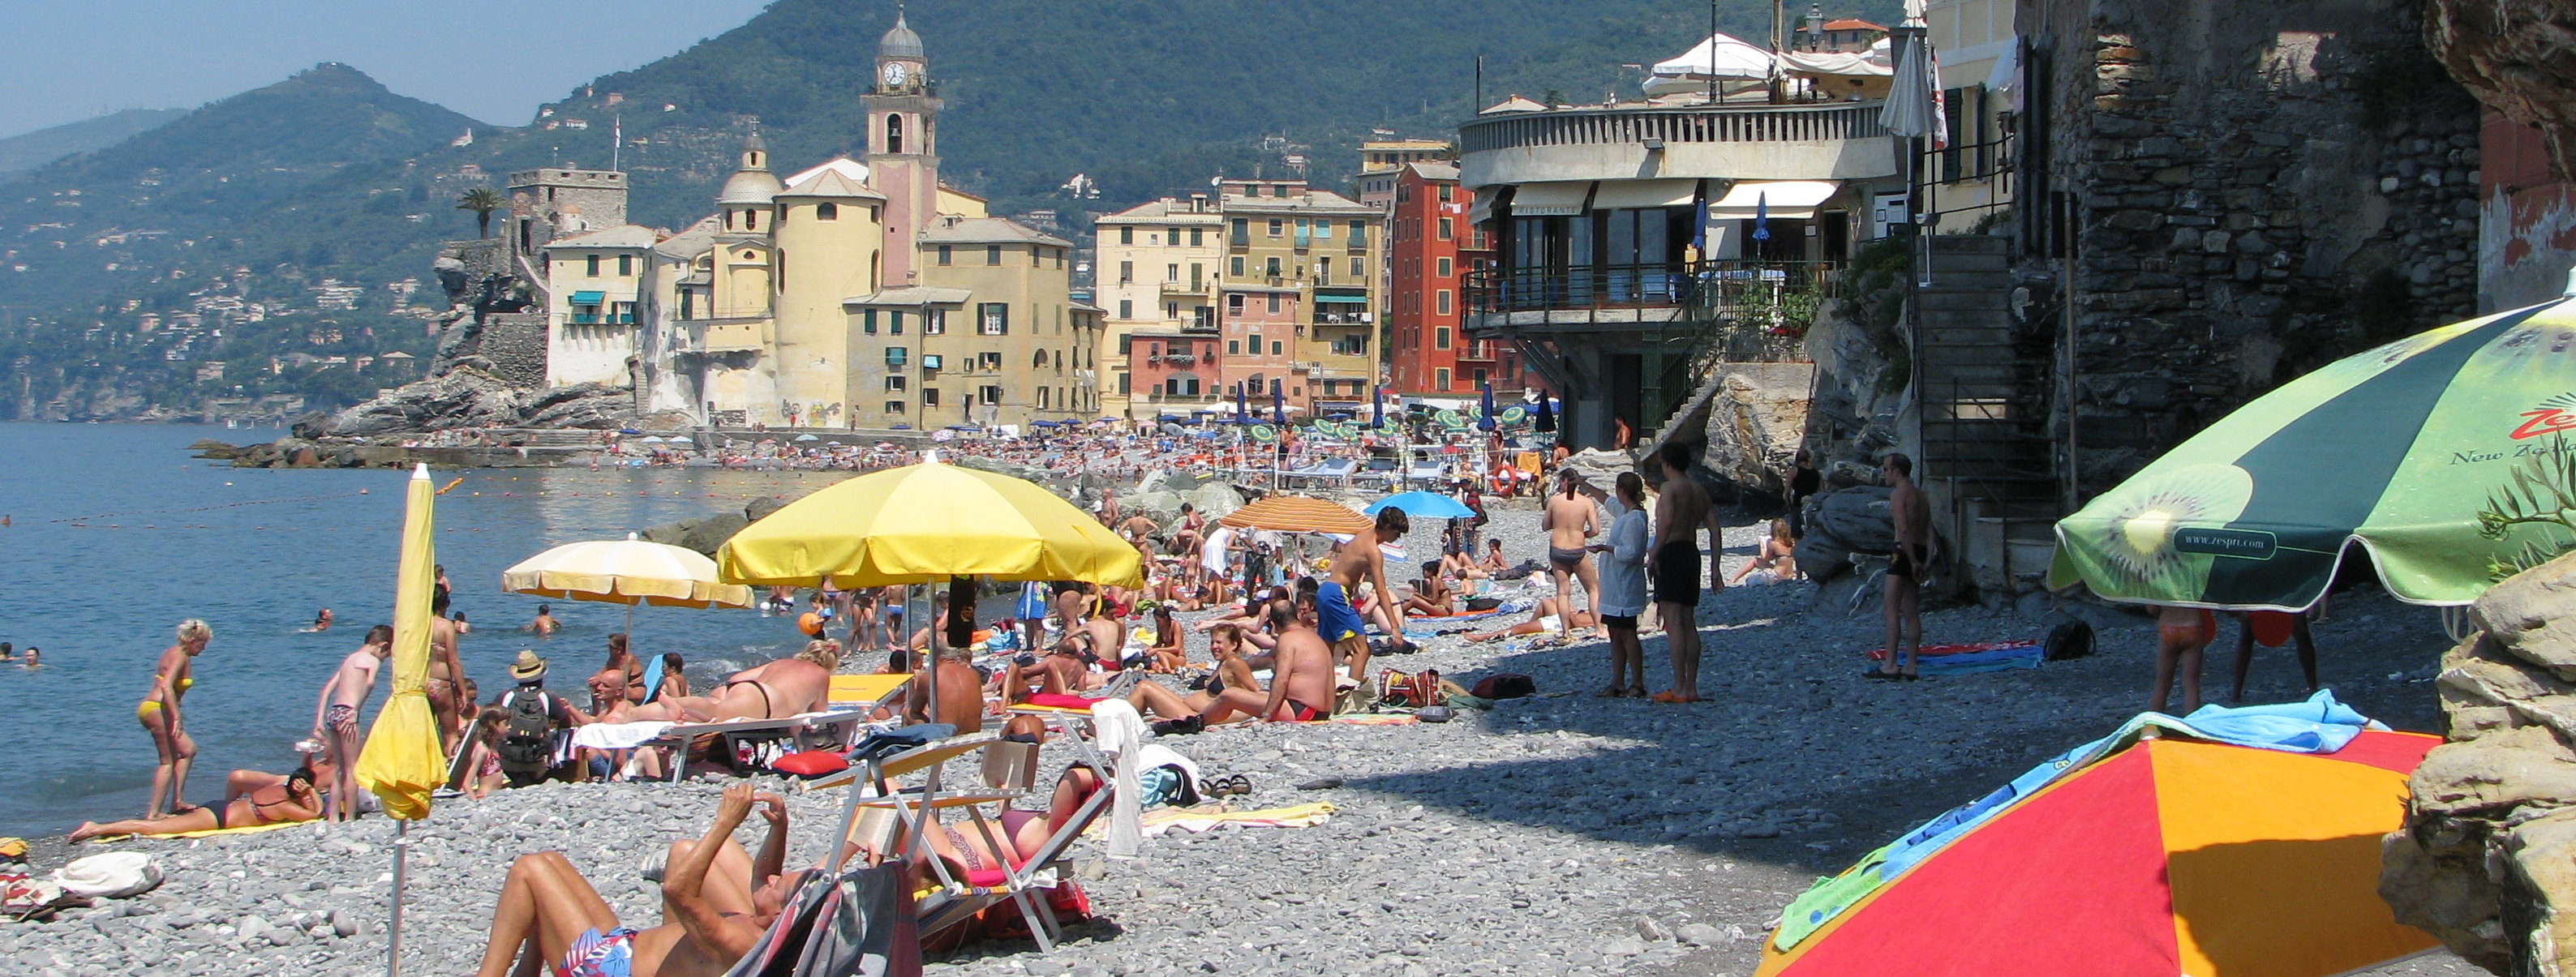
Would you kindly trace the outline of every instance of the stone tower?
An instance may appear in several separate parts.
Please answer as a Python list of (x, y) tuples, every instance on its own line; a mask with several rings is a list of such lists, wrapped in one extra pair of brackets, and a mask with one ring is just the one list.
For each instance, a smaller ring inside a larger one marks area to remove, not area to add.
[(511, 205), (507, 232), (514, 255), (537, 263), (539, 250), (552, 240), (626, 224), (627, 174), (617, 171), (546, 168), (513, 173), (506, 179)]
[(868, 125), (866, 162), (874, 188), (888, 197), (883, 221), (885, 237), (883, 286), (898, 287), (918, 283), (916, 243), (920, 232), (936, 217), (939, 180), (935, 122), (942, 105), (928, 76), (922, 38), (909, 28), (899, 8), (897, 23), (880, 40), (873, 89), (862, 97)]

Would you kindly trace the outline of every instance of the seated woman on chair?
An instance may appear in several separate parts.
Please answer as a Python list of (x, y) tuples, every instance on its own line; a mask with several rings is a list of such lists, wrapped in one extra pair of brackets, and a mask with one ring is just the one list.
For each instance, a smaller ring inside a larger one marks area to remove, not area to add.
[[(939, 810), (928, 811), (930, 830), (925, 833), (930, 851), (944, 863), (951, 877), (963, 882), (972, 873), (1019, 867), (1043, 852), (1049, 839), (1071, 822), (1086, 801), (1105, 786), (1091, 769), (1077, 764), (1067, 769), (1056, 785), (1045, 812), (1005, 807), (995, 821), (970, 821), (957, 827), (941, 823)], [(910, 847), (905, 821), (898, 820), (893, 836), (882, 849), (864, 840), (845, 844), (844, 855), (864, 855), (872, 865), (898, 856)]]

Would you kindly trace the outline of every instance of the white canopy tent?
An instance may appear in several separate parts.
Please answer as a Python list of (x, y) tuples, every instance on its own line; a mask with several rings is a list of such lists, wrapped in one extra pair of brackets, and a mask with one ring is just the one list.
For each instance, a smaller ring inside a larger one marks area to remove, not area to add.
[(1653, 65), (1644, 84), (1645, 93), (1653, 97), (1705, 89), (1711, 81), (1767, 81), (1779, 71), (1778, 59), (1769, 50), (1719, 32), (1680, 55)]
[(1734, 184), (1722, 198), (1709, 205), (1709, 219), (1714, 221), (1755, 219), (1761, 217), (1780, 219), (1806, 219), (1815, 216), (1817, 207), (1836, 193), (1839, 183), (1832, 181), (1747, 181)]

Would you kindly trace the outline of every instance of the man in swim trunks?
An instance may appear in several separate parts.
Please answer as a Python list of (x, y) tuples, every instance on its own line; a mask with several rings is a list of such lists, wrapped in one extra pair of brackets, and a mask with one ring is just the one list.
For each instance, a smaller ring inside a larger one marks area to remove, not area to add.
[[(1599, 579), (1587, 551), (1590, 539), (1599, 533), (1598, 508), (1592, 499), (1579, 491), (1582, 481), (1580, 474), (1572, 469), (1558, 469), (1560, 491), (1549, 495), (1544, 502), (1541, 527), (1549, 536), (1549, 563), (1559, 607), (1571, 609), (1572, 585), (1579, 580), (1588, 597), (1588, 606), (1597, 607), (1600, 601)], [(1563, 636), (1571, 638), (1570, 615), (1563, 615), (1567, 629)]]
[(68, 835), (68, 841), (79, 842), (95, 837), (117, 835), (165, 835), (315, 820), (320, 814), (322, 803), (313, 786), (314, 771), (300, 767), (283, 785), (260, 789), (221, 805), (188, 808), (185, 812), (154, 819), (136, 819), (103, 823), (85, 822)]
[[(1881, 460), (1881, 478), (1891, 487), (1890, 505), (1896, 544), (1883, 584), (1882, 613), (1885, 622), (1887, 659), (1876, 672), (1878, 677), (1918, 678), (1921, 635), (1919, 588), (1931, 558), (1930, 515), (1925, 495), (1911, 479), (1911, 461), (1906, 455), (1891, 452)], [(2197, 702), (2197, 654), (2195, 650), (2192, 699)], [(1900, 649), (1904, 659), (1899, 669)]]
[[(1365, 580), (1372, 583), (1378, 605), (1384, 609), (1393, 627), (1392, 638), (1399, 646), (1403, 644), (1403, 604), (1393, 596), (1380, 544), (1393, 542), (1409, 531), (1409, 518), (1402, 510), (1391, 507), (1379, 511), (1373, 532), (1358, 534), (1336, 552), (1326, 578), (1317, 591), (1317, 624), (1321, 637), (1332, 646), (1336, 661), (1347, 663), (1349, 677), (1357, 681), (1366, 681), (1366, 668), (1370, 655), (1363, 621), (1349, 599)], [(1326, 678), (1324, 686), (1327, 709), (1332, 685)]]
[(1669, 442), (1656, 455), (1664, 475), (1658, 498), (1653, 543), (1648, 552), (1646, 567), (1658, 613), (1666, 633), (1674, 681), (1673, 688), (1649, 696), (1651, 701), (1670, 703), (1699, 702), (1696, 680), (1703, 652), (1695, 614), (1700, 592), (1698, 531), (1705, 525), (1712, 541), (1708, 572), (1711, 591), (1725, 587), (1717, 559), (1723, 552), (1722, 525), (1718, 523), (1706, 491), (1687, 473), (1692, 461), (1686, 448)]
[(1273, 721), (1311, 721), (1329, 718), (1335, 701), (1333, 652), (1316, 629), (1321, 611), (1319, 595), (1298, 594), (1290, 611), (1283, 613), (1274, 606), (1271, 621), (1280, 636), (1271, 657), (1272, 681), (1266, 692), (1255, 687), (1239, 688), (1229, 685), (1217, 693), (1206, 710), (1197, 717), (1197, 725), (1223, 724), (1238, 715)]
[(320, 693), (312, 737), (326, 746), (334, 768), (324, 815), (333, 822), (355, 820), (354, 807), (342, 802), (358, 792), (354, 771), (362, 747), (362, 735), (358, 725), (358, 715), (372, 692), (379, 670), (389, 656), (393, 628), (379, 624), (368, 631), (361, 647), (345, 657)]
[[(792, 899), (808, 873), (783, 871), (787, 816), (782, 799), (741, 782), (726, 788), (713, 823), (702, 838), (672, 844), (661, 876), (665, 924), (640, 930), (622, 926), (614, 911), (559, 851), (523, 855), (511, 864), (493, 916), (477, 977), (495, 977), (543, 969), (561, 977), (717, 977), (746, 955)], [(770, 830), (757, 859), (730, 838), (757, 802)]]

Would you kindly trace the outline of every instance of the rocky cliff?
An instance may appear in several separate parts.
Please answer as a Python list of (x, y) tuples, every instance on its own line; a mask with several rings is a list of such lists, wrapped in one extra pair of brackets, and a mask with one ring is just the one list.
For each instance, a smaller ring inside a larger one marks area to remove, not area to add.
[(2548, 138), (2554, 170), (2561, 179), (2569, 179), (2576, 154), (2576, 8), (2561, 0), (2428, 0), (2424, 39), (2452, 77), (2480, 101), (2521, 125), (2539, 127)]

